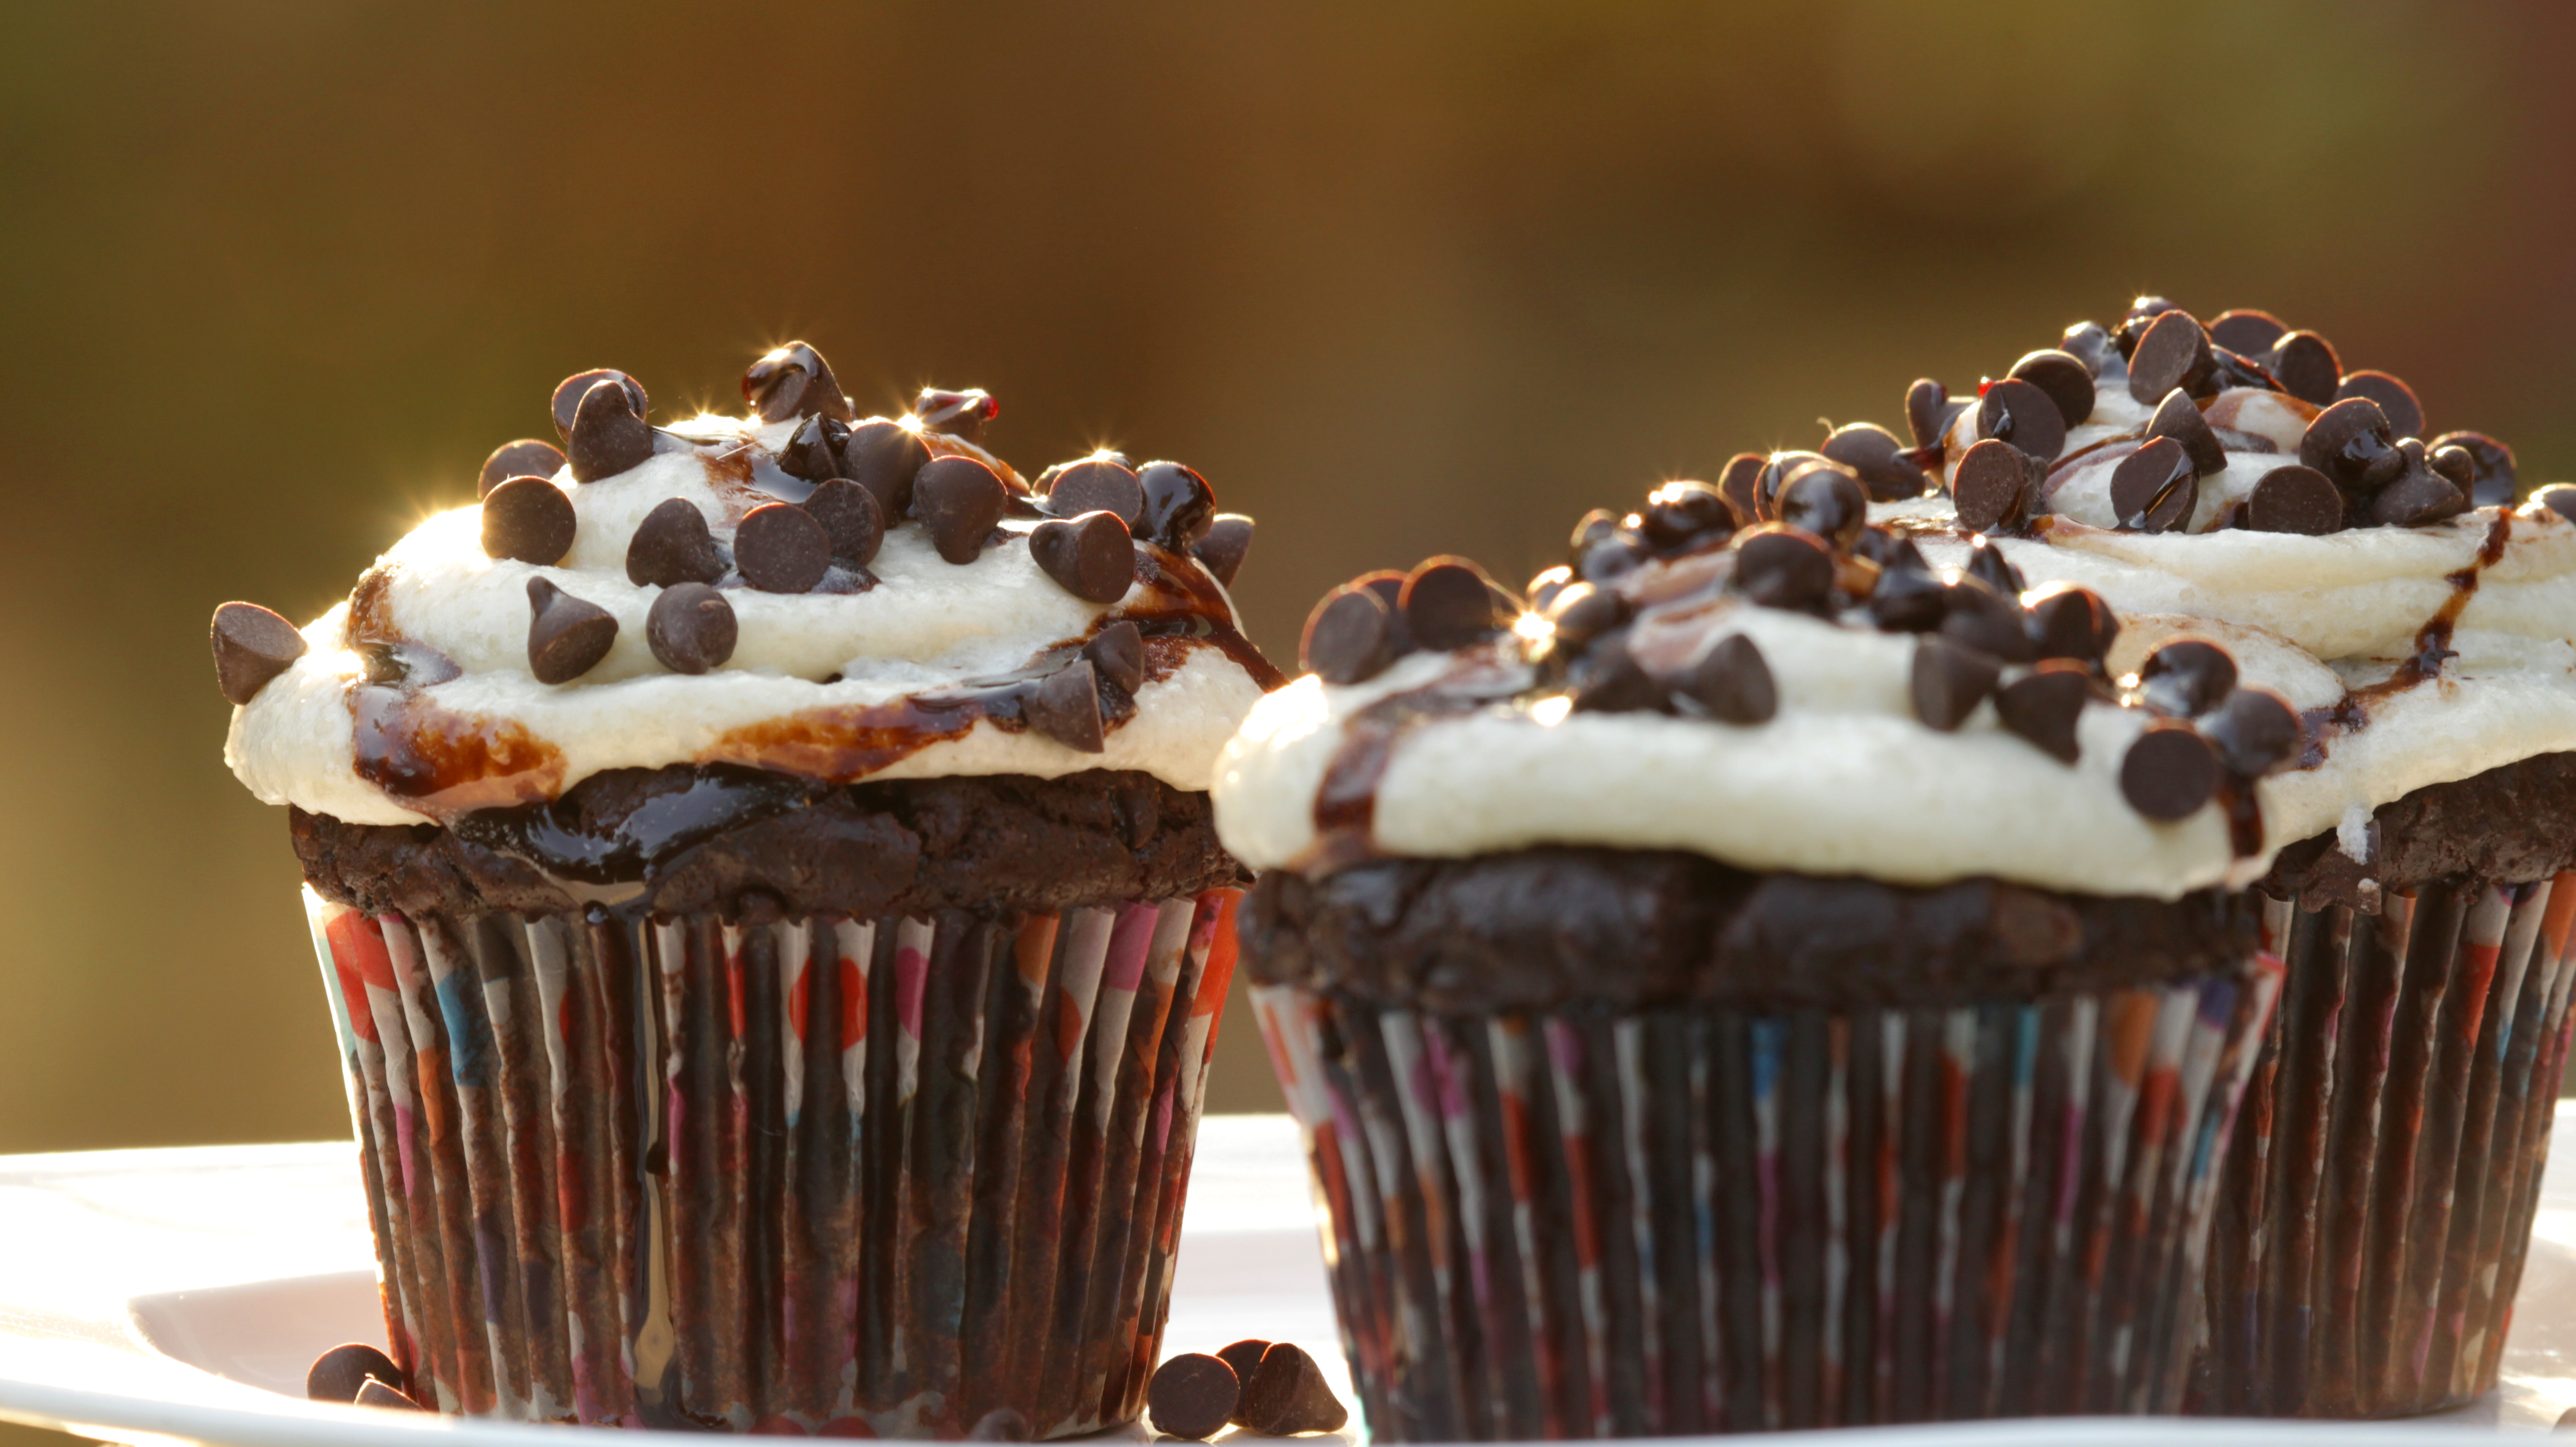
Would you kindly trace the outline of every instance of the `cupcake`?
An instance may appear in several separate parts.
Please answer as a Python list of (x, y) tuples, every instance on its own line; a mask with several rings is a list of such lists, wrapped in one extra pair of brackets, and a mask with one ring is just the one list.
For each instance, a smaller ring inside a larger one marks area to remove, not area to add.
[(1539, 575), (1521, 607), (1460, 559), (1358, 579), (1319, 604), (1303, 638), (1307, 676), (1261, 702), (1222, 755), (1214, 791), (1220, 837), (1258, 875), (1240, 932), (1259, 1023), (1311, 1154), (1340, 1324), (1376, 1438), (1515, 1440), (1827, 1426), (2045, 1413), (2172, 1411), (2181, 1398), (2217, 1164), (2278, 978), (2236, 877), (2255, 806), (2251, 782), (2295, 745), (2295, 720), (2278, 697), (2227, 682), (2222, 649), (2165, 656), (2161, 685), (2118, 690), (2104, 661), (2121, 624), (2085, 589), (2032, 590), (1993, 547), (1943, 571), (1865, 513), (1859, 472), (1821, 459), (1751, 479), (1773, 520), (1739, 530), (1718, 488), (1671, 482), (1625, 518), (1596, 512), (1575, 532), (1575, 564)]
[(1230, 974), (1240, 869), (1217, 843), (1204, 784), (1220, 744), (1277, 675), (1245, 641), (1226, 591), (1251, 537), (1191, 468), (1097, 452), (1025, 482), (982, 441), (997, 406), (982, 392), (926, 392), (903, 418), (859, 417), (817, 352), (798, 342), (760, 359), (743, 377), (749, 414), (650, 425), (643, 388), (616, 371), (574, 376), (552, 401), (563, 444), (511, 442), (483, 466), (480, 503), (429, 518), (364, 573), (348, 601), (302, 629), (247, 603), (217, 610), (212, 647), (233, 716), (226, 759), (255, 795), (287, 808), (363, 1157), (392, 1353), (420, 1401), (467, 1415), (637, 1426), (956, 1437), (980, 1423), (1057, 1436), (1134, 1419), (1159, 1336), (1207, 1060)]
[(2222, 1182), (2194, 1407), (2215, 1413), (2352, 1417), (2418, 1413), (2455, 1405), (2493, 1386), (2530, 1231), (2566, 1047), (2576, 836), (2576, 488), (2526, 488), (2510, 447), (2478, 432), (2433, 430), (2414, 391), (2388, 372), (2346, 369), (2326, 339), (2251, 310), (2200, 321), (2158, 298), (2143, 298), (2113, 328), (2084, 323), (1955, 402), (1936, 381), (1916, 381), (1906, 403), (1916, 448), (1876, 435), (1891, 474), (1920, 465), (1938, 474), (1940, 493), (1913, 500), (1899, 478), (1875, 512), (1938, 563), (1966, 557), (1979, 533), (2032, 579), (2086, 586), (2127, 617), (2113, 672), (2188, 638), (2223, 644), (2249, 680), (2289, 698), (2305, 722), (2300, 757), (2257, 787), (2271, 863), (2258, 882), (2266, 941), (2287, 963), (2287, 985)]

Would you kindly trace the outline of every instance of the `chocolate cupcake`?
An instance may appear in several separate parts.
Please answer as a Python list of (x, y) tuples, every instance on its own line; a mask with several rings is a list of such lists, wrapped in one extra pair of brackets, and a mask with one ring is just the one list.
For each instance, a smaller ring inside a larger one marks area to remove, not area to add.
[(1972, 405), (1926, 379), (1907, 398), (1921, 446), (1905, 456), (1946, 483), (1943, 494), (1875, 509), (1936, 562), (1964, 558), (1973, 531), (2033, 579), (2087, 586), (2129, 620), (2111, 671), (2139, 669), (2150, 649), (2197, 637), (2231, 649), (2245, 677), (2290, 699), (2305, 724), (2300, 758), (2258, 787), (2274, 860), (2259, 882), (2267, 944), (2288, 962), (2287, 985), (2224, 1176), (2195, 1408), (2228, 1415), (2391, 1416), (2451, 1407), (2492, 1387), (2523, 1260), (2565, 1054), (2576, 849), (2576, 489), (2527, 487), (2507, 446), (2478, 432), (2436, 431), (2412, 389), (2387, 372), (2346, 369), (2326, 339), (2249, 310), (2201, 321), (2157, 298), (2142, 298), (2117, 325), (2070, 327), (2058, 347), (2028, 354)]
[(1208, 1054), (1232, 965), (1239, 868), (1217, 843), (1203, 786), (1216, 750), (1276, 674), (1244, 640), (1225, 589), (1250, 537), (1190, 468), (1096, 453), (1025, 483), (981, 442), (996, 406), (982, 393), (927, 392), (903, 418), (858, 417), (818, 354), (800, 342), (763, 357), (743, 378), (751, 414), (649, 426), (643, 389), (614, 371), (575, 376), (554, 397), (563, 443), (512, 442), (485, 464), (482, 502), (429, 519), (368, 570), (347, 602), (303, 630), (246, 603), (219, 609), (212, 630), (220, 683), (236, 707), (226, 758), (256, 795), (287, 806), (363, 1155), (392, 1353), (414, 1397), (451, 1413), (634, 1426), (955, 1437), (1004, 1408), (1047, 1437), (1133, 1420), (1156, 1353)]
[[(1534, 1440), (2056, 1413), (2172, 1411), (2181, 1398), (2216, 1164), (2277, 983), (2237, 876), (2267, 756), (2243, 752), (2150, 689), (2117, 690), (2103, 662), (2118, 620), (2080, 588), (2032, 592), (1988, 549), (1966, 569), (1933, 570), (1902, 538), (1865, 524), (1861, 469), (1820, 459), (1733, 479), (1775, 519), (1738, 530), (1723, 487), (1669, 483), (1637, 513), (1586, 518), (1570, 566), (1539, 575), (1523, 608), (1455, 558), (1355, 581), (1320, 604), (1305, 633), (1306, 677), (1261, 703), (1223, 755), (1214, 792), (1220, 836), (1259, 875), (1241, 929), (1258, 1015), (1328, 1208), (1333, 1291), (1371, 1433), (1382, 1439)], [(2211, 682), (2231, 710), (2288, 710), (2272, 696)]]

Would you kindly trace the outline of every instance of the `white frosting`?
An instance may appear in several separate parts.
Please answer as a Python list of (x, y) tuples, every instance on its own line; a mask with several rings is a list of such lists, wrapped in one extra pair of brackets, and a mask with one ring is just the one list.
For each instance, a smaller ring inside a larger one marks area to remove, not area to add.
[[(426, 520), (384, 555), (386, 612), (398, 633), (455, 661), (463, 675), (423, 691), (449, 712), (515, 725), (562, 755), (561, 788), (605, 769), (744, 759), (725, 735), (822, 709), (878, 707), (1021, 668), (1049, 648), (1085, 637), (1097, 619), (1140, 602), (1142, 585), (1109, 608), (1082, 601), (1043, 573), (1020, 541), (989, 548), (965, 566), (942, 561), (919, 525), (892, 526), (870, 566), (880, 584), (864, 594), (726, 592), (740, 629), (732, 659), (706, 675), (675, 675), (654, 660), (645, 640), (645, 616), (661, 589), (630, 584), (623, 563), (640, 519), (667, 498), (688, 498), (721, 532), (762, 499), (716, 476), (700, 452), (664, 451), (628, 472), (585, 485), (558, 474), (579, 519), (573, 550), (560, 566), (538, 567), (483, 554), (479, 504)], [(1253, 676), (1215, 646), (1203, 644), (1137, 695), (1137, 715), (1108, 733), (1105, 753), (1083, 754), (1033, 731), (1007, 732), (986, 720), (868, 773), (871, 779), (1012, 773), (1051, 778), (1090, 769), (1141, 770), (1183, 789), (1204, 789), (1216, 751), (1262, 692)], [(349, 688), (364, 674), (360, 657), (344, 645), (345, 603), (303, 629), (310, 651), (234, 713), (225, 759), (257, 797), (362, 824), (417, 822), (425, 816), (357, 774)], [(615, 615), (620, 627), (607, 658), (571, 684), (541, 685), (529, 672), (527, 580), (538, 575)], [(701, 418), (674, 430), (774, 449), (794, 428)]]

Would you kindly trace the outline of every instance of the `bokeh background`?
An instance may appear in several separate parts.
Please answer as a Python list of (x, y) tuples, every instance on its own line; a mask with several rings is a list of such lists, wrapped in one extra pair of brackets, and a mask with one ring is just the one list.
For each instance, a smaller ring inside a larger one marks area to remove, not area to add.
[[(897, 408), (923, 383), (990, 387), (1004, 404), (992, 440), (1026, 472), (1103, 442), (1191, 461), (1263, 528), (1237, 593), (1256, 640), (1286, 659), (1310, 600), (1355, 571), (1461, 550), (1516, 580), (1555, 560), (1575, 516), (1751, 448), (1814, 442), (1826, 419), (1900, 422), (1903, 387), (1918, 374), (1963, 386), (2147, 289), (2200, 312), (2262, 305), (2417, 385), (2436, 428), (2482, 427), (2518, 445), (2527, 475), (2576, 475), (2576, 6), (2445, 3), (1580, 3), (657, 6), (230, 0), (226, 3), (14, 5), (0, 11), (0, 444), (0, 941), (0, 1152), (322, 1137), (347, 1129), (282, 821), (228, 777), (204, 630), (214, 604), (242, 596), (309, 618), (424, 511), (471, 500), (478, 460), (505, 438), (546, 434), (548, 389), (569, 371), (608, 364), (638, 375), (664, 415), (732, 398), (742, 364), (789, 336), (819, 344), (863, 407)], [(1219, 1108), (1276, 1108), (1254, 1035), (1239, 1019), (1226, 1038)]]

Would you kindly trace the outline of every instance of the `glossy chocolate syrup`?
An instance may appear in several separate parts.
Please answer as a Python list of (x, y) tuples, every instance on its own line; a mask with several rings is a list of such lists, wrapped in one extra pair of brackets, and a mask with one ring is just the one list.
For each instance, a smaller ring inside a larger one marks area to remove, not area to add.
[(1489, 657), (1464, 660), (1427, 684), (1383, 698), (1350, 716), (1344, 735), (1319, 784), (1312, 811), (1317, 840), (1289, 867), (1316, 876), (1378, 855), (1373, 829), (1379, 790), (1397, 745), (1424, 722), (1470, 714), (1518, 695), (1529, 687), (1532, 675), (1526, 666)]
[(2484, 572), (2502, 557), (2510, 537), (2513, 514), (2510, 509), (2499, 509), (2470, 566), (2445, 576), (2452, 592), (2415, 635), (2413, 652), (2382, 682), (2350, 690), (2334, 704), (2302, 712), (2306, 743), (2300, 758), (2292, 768), (2305, 771), (2324, 764), (2329, 739), (2364, 728), (2375, 701), (2398, 694), (2438, 677), (2445, 661), (2458, 655), (2449, 647), (2459, 619), (2476, 592)]

